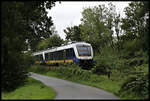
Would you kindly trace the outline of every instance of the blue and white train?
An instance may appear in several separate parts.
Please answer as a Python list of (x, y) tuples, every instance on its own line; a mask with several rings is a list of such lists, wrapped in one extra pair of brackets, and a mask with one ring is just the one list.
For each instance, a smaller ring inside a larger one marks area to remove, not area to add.
[(75, 43), (65, 44), (67, 45), (62, 45), (62, 46), (49, 49), (40, 51), (39, 52), (35, 52), (31, 55), (35, 56), (36, 60), (36, 63), (43, 64), (52, 65), (50, 64), (55, 64), (59, 65), (57, 64), (71, 63), (75, 63), (80, 65), (81, 66), (88, 66), (86, 67), (92, 66), (93, 62), (93, 50), (91, 44), (83, 42), (73, 42)]

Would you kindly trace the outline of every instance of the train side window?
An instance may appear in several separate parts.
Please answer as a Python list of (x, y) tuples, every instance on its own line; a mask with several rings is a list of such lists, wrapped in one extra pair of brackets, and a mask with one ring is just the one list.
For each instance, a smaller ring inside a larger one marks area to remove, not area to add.
[(72, 59), (74, 55), (74, 53), (73, 48), (70, 48), (66, 50), (66, 58), (68, 59)]
[(51, 53), (51, 60), (53, 60), (53, 53)]
[(57, 60), (59, 60), (59, 51), (57, 51)]
[(67, 55), (68, 59), (70, 59), (70, 49), (68, 49), (68, 55), (67, 53), (68, 57)]
[(70, 49), (66, 49), (66, 59), (69, 59), (70, 58), (69, 53), (70, 55), (69, 50)]
[(56, 52), (53, 52), (53, 60), (56, 60)]
[(58, 55), (56, 50), (55, 55), (55, 57), (54, 57), (56, 61), (58, 57), (57, 55)]
[(55, 53), (55, 60), (57, 60), (58, 56), (57, 51)]
[(55, 55), (56, 60), (58, 60), (58, 52), (56, 50)]
[(45, 55), (45, 59), (47, 62), (48, 58), (48, 53), (46, 53)]
[(53, 55), (51, 56), (53, 56), (52, 59), (55, 60), (54, 57), (55, 57), (54, 54), (55, 55), (53, 51)]
[(57, 60), (59, 60), (60, 56), (60, 52), (58, 50), (57, 52)]
[(48, 53), (48, 60), (51, 60), (51, 53)]
[(71, 56), (70, 49), (68, 49), (68, 59), (71, 59)]
[(71, 60), (73, 56), (72, 55), (73, 51), (72, 53), (72, 48), (70, 48), (69, 51), (70, 55), (69, 53), (70, 57)]
[(69, 51), (70, 55), (69, 53), (70, 56), (70, 60), (72, 57), (72, 48), (70, 48)]
[(59, 51), (59, 60), (62, 60), (63, 58), (63, 56), (62, 53), (63, 55), (62, 51)]
[(64, 58), (63, 54), (63, 50), (60, 51), (61, 55), (61, 60), (65, 59)]
[(61, 55), (61, 60), (63, 60), (63, 50), (60, 51)]
[(59, 51), (59, 60), (63, 59), (62, 58), (62, 53), (63, 52)]
[(66, 50), (67, 49), (63, 50), (63, 58), (65, 61), (66, 57)]
[(53, 60), (53, 55), (54, 53), (52, 51), (51, 56), (51, 60)]
[(73, 47), (72, 50), (72, 56), (75, 57), (75, 53)]
[(66, 59), (68, 59), (68, 49), (66, 49)]

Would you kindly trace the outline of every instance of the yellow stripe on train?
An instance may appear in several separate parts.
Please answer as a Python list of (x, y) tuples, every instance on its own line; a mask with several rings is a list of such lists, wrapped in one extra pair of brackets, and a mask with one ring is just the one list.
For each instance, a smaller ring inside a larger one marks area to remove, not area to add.
[(71, 59), (69, 60), (52, 60), (46, 61), (46, 64), (57, 63), (72, 63), (74, 61)]
[(72, 63), (74, 61), (71, 59), (69, 60), (65, 60), (65, 63)]

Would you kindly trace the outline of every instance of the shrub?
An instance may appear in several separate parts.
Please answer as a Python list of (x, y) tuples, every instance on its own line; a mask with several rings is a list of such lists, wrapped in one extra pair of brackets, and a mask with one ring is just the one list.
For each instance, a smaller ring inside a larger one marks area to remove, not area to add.
[(46, 66), (38, 65), (33, 65), (29, 70), (29, 71), (37, 73), (43, 73), (48, 72), (48, 68)]
[(79, 65), (73, 64), (71, 65), (65, 65), (65, 68), (64, 66), (60, 66), (54, 69), (51, 68), (50, 70), (58, 73), (59, 76), (63, 76), (62, 75), (67, 78), (77, 79), (88, 80), (90, 78), (91, 72), (90, 71), (81, 69), (81, 67), (77, 66)]
[(130, 52), (133, 53), (140, 50), (141, 48), (142, 50), (142, 47), (141, 40), (137, 39), (133, 39), (133, 40), (126, 41), (123, 45), (124, 48), (126, 52)]
[(110, 78), (110, 76), (112, 69), (118, 68), (120, 65), (119, 58), (116, 51), (115, 52), (112, 48), (108, 47), (104, 47), (101, 51), (101, 55), (95, 57), (95, 61), (96, 61), (94, 68), (93, 67), (92, 72), (97, 74), (100, 75), (104, 75), (107, 74)]
[(23, 61), (23, 60), (20, 54), (15, 54), (14, 52), (12, 56), (12, 53), (10, 56), (9, 54), (7, 55), (8, 57), (6, 58), (10, 58), (6, 61), (5, 61), (2, 67), (2, 91), (11, 91), (24, 84), (26, 80), (27, 74), (27, 72), (24, 65), (20, 62)]
[(129, 95), (133, 95), (139, 98), (144, 99), (148, 99), (148, 65), (145, 65), (145, 64), (141, 66), (135, 67), (136, 71), (134, 73), (130, 74), (130, 75), (127, 79), (122, 85), (120, 90), (119, 93), (121, 93), (122, 98), (123, 97)]
[(30, 69), (30, 67), (35, 63), (35, 59), (32, 55), (31, 57), (31, 52), (32, 51), (28, 52), (22, 55), (23, 59), (23, 63), (26, 68), (29, 69)]

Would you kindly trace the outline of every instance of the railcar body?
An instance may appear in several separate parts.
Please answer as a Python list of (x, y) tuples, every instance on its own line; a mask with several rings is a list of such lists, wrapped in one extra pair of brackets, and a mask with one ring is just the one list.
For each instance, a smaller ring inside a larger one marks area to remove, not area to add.
[(55, 64), (72, 63), (76, 63), (82, 66), (85, 65), (92, 65), (93, 63), (93, 51), (92, 47), (89, 43), (81, 42), (74, 42), (76, 43), (72, 43), (58, 47), (37, 52), (35, 52), (31, 55), (35, 56), (36, 60), (36, 63), (43, 64), (52, 65), (50, 64)]

